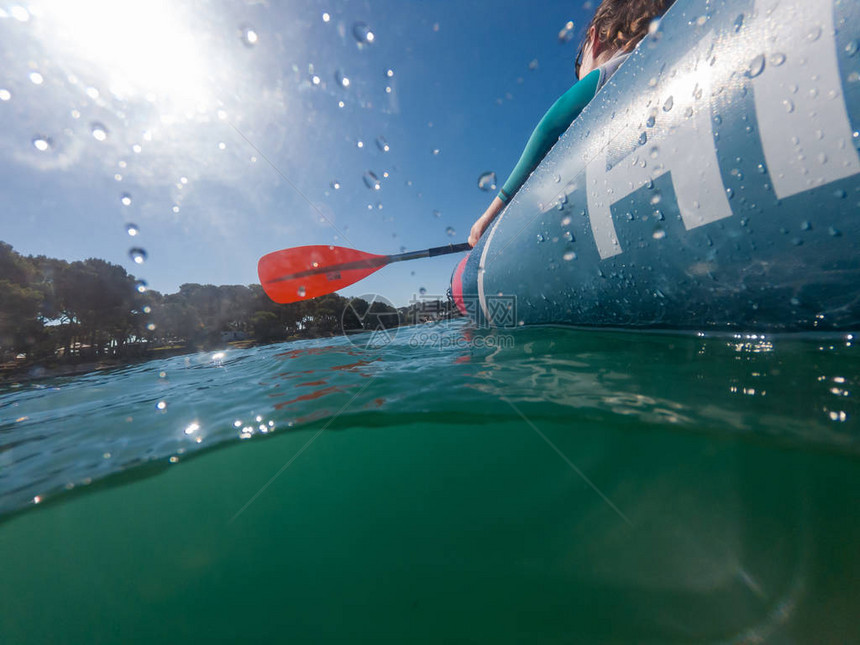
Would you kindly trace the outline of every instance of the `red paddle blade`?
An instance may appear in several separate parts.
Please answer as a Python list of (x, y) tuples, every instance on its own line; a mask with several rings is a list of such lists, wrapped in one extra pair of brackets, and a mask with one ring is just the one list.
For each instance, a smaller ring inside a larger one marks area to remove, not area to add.
[(267, 254), (260, 259), (258, 265), (258, 276), (265, 293), (276, 303), (291, 303), (328, 294), (352, 284), (373, 273), (389, 262), (387, 256), (371, 254), (348, 248), (323, 245), (313, 245), (282, 250)]

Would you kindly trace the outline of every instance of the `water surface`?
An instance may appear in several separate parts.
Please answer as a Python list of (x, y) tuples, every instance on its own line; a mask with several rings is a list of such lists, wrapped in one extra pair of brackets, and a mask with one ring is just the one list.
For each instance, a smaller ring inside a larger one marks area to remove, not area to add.
[(172, 358), (118, 370), (5, 387), (0, 397), (0, 633), (3, 642), (132, 642), (208, 640), (571, 642), (850, 642), (860, 638), (854, 615), (860, 602), (858, 427), (856, 421), (857, 351), (850, 337), (664, 335), (546, 328), (487, 333), (458, 322), (402, 329), (385, 348), (368, 336), (326, 339)]

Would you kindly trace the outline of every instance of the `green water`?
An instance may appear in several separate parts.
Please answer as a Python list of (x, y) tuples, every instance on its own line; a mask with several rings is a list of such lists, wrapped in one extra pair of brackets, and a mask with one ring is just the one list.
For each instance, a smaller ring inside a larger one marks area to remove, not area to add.
[[(174, 359), (114, 373), (56, 382), (40, 391), (26, 385), (0, 394), (0, 461), (7, 522), (0, 522), (0, 643), (250, 641), (341, 642), (848, 643), (860, 640), (855, 611), (860, 604), (860, 479), (856, 417), (857, 352), (850, 339), (695, 337), (543, 329), (517, 331), (509, 348), (482, 348), (488, 338), (455, 324), (436, 329), (446, 347), (414, 347), (419, 330), (403, 330), (390, 347), (368, 352), (339, 339), (227, 353), (223, 358)], [(259, 415), (274, 430), (242, 440), (232, 421)], [(122, 441), (128, 453), (121, 463), (104, 471)], [(45, 490), (41, 504), (22, 501), (36, 490)], [(192, 412), (201, 430), (184, 434)]]

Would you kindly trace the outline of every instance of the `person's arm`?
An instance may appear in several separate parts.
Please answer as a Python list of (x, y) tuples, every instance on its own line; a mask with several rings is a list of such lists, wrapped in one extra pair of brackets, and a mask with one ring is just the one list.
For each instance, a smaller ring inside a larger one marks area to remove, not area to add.
[(487, 227), (521, 187), (553, 146), (595, 94), (599, 80), (600, 70), (594, 70), (574, 85), (558, 99), (542, 118), (533, 132), (518, 162), (495, 199), (472, 227), (468, 242), (474, 246)]

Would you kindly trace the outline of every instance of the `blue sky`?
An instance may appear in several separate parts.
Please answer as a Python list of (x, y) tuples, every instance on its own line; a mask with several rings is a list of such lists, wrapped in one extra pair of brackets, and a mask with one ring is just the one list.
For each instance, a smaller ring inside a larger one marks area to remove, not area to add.
[[(306, 0), (191, 3), (135, 0), (43, 0), (0, 2), (0, 236), (23, 254), (40, 254), (72, 260), (96, 256), (119, 264), (163, 293), (175, 292), (181, 283), (244, 284), (255, 282), (258, 257), (277, 249), (308, 244), (337, 244), (382, 254), (464, 241), (473, 222), (494, 195), (477, 189), (477, 178), (490, 170), (503, 182), (544, 110), (574, 82), (573, 60), (591, 4), (516, 0), (488, 2), (386, 0), (378, 2), (314, 2)], [(421, 288), (442, 296), (456, 260), (452, 256), (393, 265), (342, 292), (346, 296), (377, 292), (401, 306)], [(138, 266), (128, 256), (130, 247), (145, 248), (148, 259)], [(562, 43), (558, 33), (572, 20), (575, 38)], [(369, 170), (379, 179), (379, 189), (368, 188), (363, 178)], [(129, 237), (128, 223), (136, 224), (140, 234)], [(355, 36), (372, 32), (371, 43)]]

